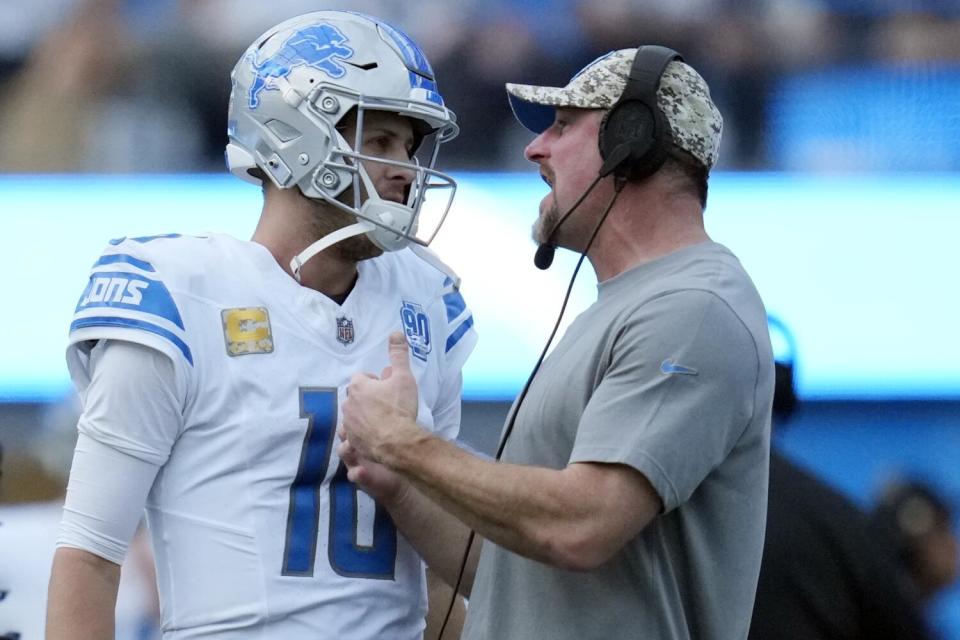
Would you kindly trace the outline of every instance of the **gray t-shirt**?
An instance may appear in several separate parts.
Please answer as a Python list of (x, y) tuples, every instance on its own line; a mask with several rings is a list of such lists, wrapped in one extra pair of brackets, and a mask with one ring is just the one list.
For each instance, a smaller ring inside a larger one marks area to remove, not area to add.
[(600, 283), (598, 300), (575, 320), (542, 367), (518, 413), (515, 427), (504, 453), (503, 461), (561, 469), (574, 462), (620, 463), (631, 466), (647, 477), (664, 502), (664, 511), (602, 567), (586, 572), (565, 571), (525, 558), (485, 541), (463, 637), (469, 640), (583, 639), (706, 640), (739, 640), (747, 637), (760, 565), (766, 513), (770, 421), (774, 371), (765, 311), (757, 291), (735, 256), (720, 244), (707, 242), (685, 248)]

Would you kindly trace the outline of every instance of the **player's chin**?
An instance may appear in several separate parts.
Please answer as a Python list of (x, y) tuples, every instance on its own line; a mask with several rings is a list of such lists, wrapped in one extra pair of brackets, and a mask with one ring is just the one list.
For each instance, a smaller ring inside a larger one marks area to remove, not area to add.
[(359, 235), (347, 239), (335, 245), (338, 254), (340, 258), (348, 261), (357, 262), (377, 257), (383, 254), (383, 249), (374, 244), (366, 235)]

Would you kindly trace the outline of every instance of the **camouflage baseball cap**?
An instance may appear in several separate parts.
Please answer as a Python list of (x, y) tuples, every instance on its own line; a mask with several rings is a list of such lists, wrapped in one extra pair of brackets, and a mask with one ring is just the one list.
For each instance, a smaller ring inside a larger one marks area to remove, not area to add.
[[(541, 133), (553, 123), (555, 107), (565, 107), (589, 109), (609, 109), (623, 93), (637, 49), (623, 49), (610, 52), (595, 60), (578, 72), (565, 87), (545, 87), (507, 83), (506, 87), (514, 114), (521, 124), (535, 133)], [(661, 78), (657, 93), (658, 104), (669, 125), (674, 145), (690, 154), (709, 169), (715, 164), (722, 133), (722, 117), (711, 99), (709, 89), (705, 81), (692, 67), (681, 61), (672, 61), (667, 66)]]

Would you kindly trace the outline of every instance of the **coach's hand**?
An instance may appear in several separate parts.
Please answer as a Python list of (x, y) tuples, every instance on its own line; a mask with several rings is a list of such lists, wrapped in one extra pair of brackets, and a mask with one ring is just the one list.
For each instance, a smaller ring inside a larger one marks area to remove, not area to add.
[(380, 379), (364, 374), (354, 375), (348, 387), (346, 400), (343, 407), (343, 418), (341, 438), (353, 449), (356, 456), (393, 467), (405, 446), (430, 435), (416, 424), (418, 405), (418, 392), (416, 382), (410, 368), (407, 342), (401, 332), (393, 332), (389, 338), (389, 352), (390, 366), (385, 368)]
[[(338, 445), (337, 452), (342, 462), (346, 465), (348, 480), (356, 485), (383, 506), (390, 508), (403, 502), (410, 485), (407, 480), (392, 470), (378, 463), (361, 456), (347, 439)], [(341, 429), (341, 439), (345, 437)]]

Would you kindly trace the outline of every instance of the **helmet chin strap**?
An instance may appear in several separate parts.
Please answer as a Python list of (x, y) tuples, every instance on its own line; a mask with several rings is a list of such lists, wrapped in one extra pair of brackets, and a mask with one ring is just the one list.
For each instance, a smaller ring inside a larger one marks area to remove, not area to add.
[(365, 221), (358, 221), (357, 223), (341, 228), (327, 235), (308, 246), (306, 249), (292, 259), (290, 263), (290, 268), (297, 282), (301, 282), (300, 272), (304, 263), (325, 249), (334, 244), (351, 237), (366, 233), (376, 228), (375, 224)]

